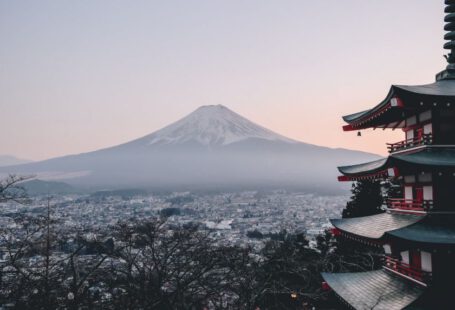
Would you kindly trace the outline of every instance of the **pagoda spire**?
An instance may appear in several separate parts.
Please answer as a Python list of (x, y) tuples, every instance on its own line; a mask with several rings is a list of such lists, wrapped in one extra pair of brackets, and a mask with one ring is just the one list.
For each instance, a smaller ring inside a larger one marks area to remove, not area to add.
[(444, 56), (448, 63), (446, 70), (442, 72), (442, 76), (440, 75), (438, 79), (451, 79), (455, 78), (455, 0), (445, 0), (445, 4), (446, 6), (444, 10), (446, 14), (444, 20), (445, 23), (444, 30), (448, 32), (444, 35), (444, 39), (448, 41), (444, 45), (444, 49), (450, 50), (449, 54)]
[(450, 53), (446, 56), (449, 66), (455, 65), (455, 0), (445, 0), (446, 5), (445, 10), (446, 15), (444, 19), (445, 23), (444, 30), (449, 32), (445, 34), (444, 39), (449, 41), (444, 44), (444, 49), (450, 50)]

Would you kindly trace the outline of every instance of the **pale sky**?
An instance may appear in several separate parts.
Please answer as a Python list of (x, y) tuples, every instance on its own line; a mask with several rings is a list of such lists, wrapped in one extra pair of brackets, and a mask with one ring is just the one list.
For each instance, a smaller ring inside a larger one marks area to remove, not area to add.
[(380, 102), (386, 95), (391, 84), (424, 84), (433, 82), (435, 74), (445, 68), (443, 44), (443, 0), (272, 0), (211, 0), (115, 1), (111, 0), (51, 1), (0, 0), (0, 153), (36, 160), (90, 151), (122, 143), (148, 134), (184, 116), (202, 105), (222, 104), (253, 121), (279, 133), (304, 142), (333, 147), (341, 147), (385, 154), (385, 142), (395, 142), (404, 138), (401, 131), (365, 131), (360, 139), (355, 132), (343, 133), (341, 116), (370, 108)]

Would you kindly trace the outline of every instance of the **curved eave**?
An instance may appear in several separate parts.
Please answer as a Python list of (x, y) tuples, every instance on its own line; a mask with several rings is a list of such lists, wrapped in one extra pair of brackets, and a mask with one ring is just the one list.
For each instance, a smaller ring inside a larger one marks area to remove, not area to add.
[(431, 170), (435, 169), (446, 168), (451, 170), (455, 169), (455, 148), (445, 148), (428, 146), (426, 147), (412, 152), (393, 154), (386, 158), (356, 165), (344, 166), (338, 167), (338, 169), (345, 177), (340, 177), (339, 181), (347, 181), (365, 178), (394, 177), (398, 176), (399, 170), (403, 168), (407, 168), (412, 166), (416, 167), (420, 167)]
[(455, 95), (455, 81), (451, 80), (442, 80), (429, 84), (421, 85), (417, 86), (395, 85), (393, 86), (395, 89), (398, 95), (417, 96), (421, 97), (422, 96), (433, 98), (448, 99), (454, 99)]
[(446, 246), (455, 247), (455, 215), (432, 215), (417, 223), (396, 230), (388, 231), (386, 235), (408, 241), (423, 244)]
[(399, 128), (404, 126), (403, 118), (403, 113), (409, 113), (409, 111), (422, 110), (438, 106), (455, 106), (455, 80), (441, 80), (431, 84), (415, 86), (399, 85), (392, 85), (385, 99), (376, 106), (371, 109), (364, 111), (344, 116), (343, 120), (349, 124), (343, 127), (345, 131), (369, 128)]
[[(343, 131), (349, 131), (363, 129), (372, 127), (377, 128), (383, 128), (391, 125), (395, 128), (399, 127), (403, 127), (404, 123), (401, 122), (402, 116), (401, 108), (403, 107), (403, 102), (394, 95), (394, 88), (393, 85), (387, 96), (380, 104), (373, 108), (368, 110), (345, 116), (343, 116), (343, 120), (349, 125), (343, 126)], [(393, 122), (394, 119), (401, 120), (397, 122)]]
[(398, 163), (400, 162), (428, 167), (441, 168), (451, 168), (455, 167), (455, 148), (451, 147), (434, 147), (428, 146), (425, 148), (421, 149), (417, 152), (407, 153), (392, 154), (390, 157), (394, 159), (394, 161)]
[(353, 273), (322, 273), (321, 275), (332, 290), (346, 303), (355, 309), (381, 309), (396, 310), (405, 308), (415, 302), (424, 292), (425, 288), (400, 277), (394, 275), (384, 270), (378, 270), (374, 271)]
[(339, 172), (345, 176), (352, 177), (363, 175), (369, 175), (367, 174), (373, 175), (386, 169), (387, 169), (390, 156), (389, 158), (385, 158), (365, 163), (354, 165), (346, 166), (342, 166), (338, 167)]
[(355, 218), (339, 219), (335, 219), (331, 220), (332, 225), (343, 232), (363, 238), (375, 240), (379, 240), (388, 232), (412, 225), (422, 220), (424, 217), (418, 215), (385, 213), (375, 215)]
[(372, 116), (379, 111), (383, 110), (384, 109), (390, 104), (390, 100), (393, 98), (394, 94), (394, 89), (393, 85), (390, 89), (388, 94), (386, 98), (380, 103), (376, 106), (371, 109), (366, 110), (361, 112), (354, 113), (349, 115), (346, 115), (342, 117), (345, 122), (349, 124), (354, 124), (366, 119)]

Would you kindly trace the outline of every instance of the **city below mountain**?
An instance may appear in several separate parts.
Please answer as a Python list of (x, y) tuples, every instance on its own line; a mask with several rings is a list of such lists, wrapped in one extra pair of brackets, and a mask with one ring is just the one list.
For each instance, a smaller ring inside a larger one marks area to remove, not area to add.
[(377, 159), (377, 155), (342, 149), (335, 149), (308, 144), (287, 138), (252, 122), (223, 106), (202, 106), (184, 118), (166, 127), (151, 134), (124, 144), (92, 152), (61, 157), (38, 162), (0, 168), (0, 173), (31, 174), (46, 180), (59, 180), (69, 184), (83, 188), (126, 188), (139, 187), (148, 189), (167, 190), (185, 189), (202, 190), (277, 188), (290, 188), (317, 192), (338, 191), (342, 187), (336, 180), (338, 165)]

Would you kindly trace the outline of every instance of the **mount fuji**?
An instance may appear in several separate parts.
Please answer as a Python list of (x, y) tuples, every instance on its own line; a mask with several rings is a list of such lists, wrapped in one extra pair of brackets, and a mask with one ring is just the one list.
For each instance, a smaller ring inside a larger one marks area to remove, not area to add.
[(194, 142), (206, 146), (221, 145), (225, 145), (249, 139), (261, 139), (271, 141), (280, 141), (292, 143), (297, 142), (275, 133), (265, 128), (255, 124), (247, 119), (236, 113), (221, 105), (215, 106), (202, 106), (192, 113), (180, 120), (152, 134), (139, 140), (148, 141), (150, 145), (159, 144), (183, 144), (189, 142)]
[(217, 106), (203, 106), (176, 122), (153, 133), (132, 141), (116, 146), (92, 152), (67, 156), (26, 164), (0, 168), (0, 173), (33, 174), (42, 179), (58, 179), (75, 186), (90, 188), (111, 188), (140, 187), (150, 189), (195, 189), (199, 190), (259, 188), (292, 188), (318, 192), (332, 192), (342, 188), (336, 181), (337, 165), (378, 159), (378, 155), (342, 149), (335, 149), (308, 144), (288, 138), (254, 123), (225, 107), (217, 104)]

